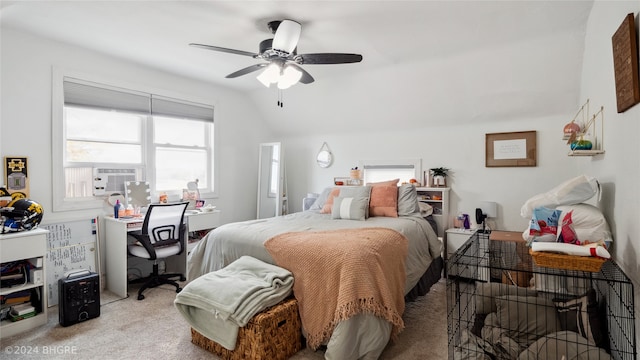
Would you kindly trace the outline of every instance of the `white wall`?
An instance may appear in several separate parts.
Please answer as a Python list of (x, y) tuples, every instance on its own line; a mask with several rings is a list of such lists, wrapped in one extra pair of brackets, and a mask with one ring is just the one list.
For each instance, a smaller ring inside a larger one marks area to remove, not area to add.
[(615, 259), (628, 276), (634, 280), (635, 288), (636, 329), (637, 341), (640, 345), (640, 190), (640, 146), (638, 139), (640, 132), (640, 103), (618, 115), (617, 108), (611, 38), (628, 13), (634, 13), (637, 35), (640, 22), (640, 2), (615, 2), (597, 1), (594, 5), (587, 29), (581, 90), (581, 99), (589, 98), (593, 108), (602, 105), (605, 110), (604, 122), (605, 146), (606, 154), (600, 159), (582, 159), (578, 163), (580, 170), (590, 172), (604, 184), (602, 206), (613, 230), (615, 243), (614, 248)]
[(0, 156), (27, 156), (29, 160), (30, 197), (43, 205), (45, 210), (44, 223), (50, 223), (87, 218), (102, 215), (103, 210), (68, 212), (52, 212), (52, 198), (51, 121), (52, 71), (54, 67), (111, 79), (115, 82), (140, 85), (140, 90), (152, 89), (160, 94), (183, 94), (190, 98), (202, 99), (214, 105), (215, 127), (219, 135), (218, 152), (220, 178), (219, 189), (219, 198), (210, 200), (222, 210), (222, 221), (227, 222), (255, 218), (257, 183), (258, 143), (268, 140), (270, 132), (262, 123), (255, 107), (243, 94), (194, 80), (186, 79), (71, 46), (3, 28), (1, 36), (2, 50), (0, 61), (1, 89)]
[[(358, 165), (359, 160), (421, 159), (423, 170), (443, 166), (451, 169), (447, 182), (451, 189), (451, 218), (459, 212), (473, 214), (481, 201), (495, 201), (498, 205), (498, 218), (490, 224), (495, 228), (517, 231), (522, 231), (528, 227), (528, 219), (520, 217), (520, 207), (530, 197), (538, 193), (547, 191), (561, 182), (577, 175), (575, 159), (566, 156), (569, 150), (562, 140), (562, 127), (574, 114), (566, 114), (552, 118), (520, 118), (507, 123), (485, 123), (476, 125), (431, 127), (408, 129), (399, 129), (394, 132), (379, 132), (365, 131), (355, 134), (338, 134), (319, 137), (287, 138), (284, 142), (287, 169), (296, 169), (293, 175), (288, 171), (290, 204), (293, 211), (301, 209), (301, 199), (309, 192), (320, 192), (323, 188), (332, 184), (333, 176), (349, 176), (349, 169)], [(524, 131), (535, 130), (537, 134), (537, 167), (485, 168), (485, 134), (495, 132)], [(322, 169), (315, 162), (315, 156), (325, 140), (336, 159), (331, 167)], [(417, 114), (406, 113), (397, 116), (421, 116)]]

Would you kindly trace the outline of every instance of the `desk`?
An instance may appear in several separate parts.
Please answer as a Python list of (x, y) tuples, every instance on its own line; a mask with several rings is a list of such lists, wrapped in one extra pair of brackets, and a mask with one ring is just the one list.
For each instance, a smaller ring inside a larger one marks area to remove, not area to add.
[[(123, 298), (127, 296), (128, 270), (127, 232), (140, 230), (142, 226), (143, 218), (133, 219), (116, 219), (112, 217), (105, 217), (105, 227), (106, 279), (107, 289), (119, 296)], [(188, 232), (196, 231), (214, 228), (221, 225), (220, 216), (220, 211), (216, 210), (211, 212), (195, 212), (188, 210), (185, 214), (185, 221), (187, 225), (187, 234), (185, 234), (185, 243), (188, 239)], [(188, 244), (185, 247), (181, 254), (174, 256), (165, 259), (165, 272), (172, 272), (181, 273), (188, 277), (187, 268)]]

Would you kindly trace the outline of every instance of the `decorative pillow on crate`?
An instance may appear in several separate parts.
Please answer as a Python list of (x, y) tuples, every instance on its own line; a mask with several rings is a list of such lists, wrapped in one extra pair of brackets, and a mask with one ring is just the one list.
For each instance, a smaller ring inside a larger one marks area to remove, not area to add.
[(606, 349), (608, 345), (607, 332), (605, 327), (606, 323), (601, 317), (597, 300), (597, 296), (594, 289), (590, 289), (582, 296), (576, 298), (566, 299), (554, 299), (561, 327), (561, 329), (575, 332), (594, 343), (599, 347)]

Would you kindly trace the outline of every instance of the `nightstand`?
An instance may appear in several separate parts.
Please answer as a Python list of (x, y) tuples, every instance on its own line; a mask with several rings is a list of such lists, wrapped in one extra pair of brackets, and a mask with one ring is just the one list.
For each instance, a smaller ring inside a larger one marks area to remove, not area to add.
[[(454, 254), (479, 230), (475, 229), (469, 229), (451, 228), (446, 230), (445, 245), (446, 250), (445, 269), (445, 277), (451, 276), (471, 279), (475, 279), (481, 281), (488, 282), (490, 278), (489, 269), (485, 266), (474, 266), (466, 261), (462, 261), (458, 264), (454, 263), (450, 265), (450, 261), (454, 258)], [(483, 258), (481, 261), (485, 261)]]
[(452, 254), (456, 252), (458, 248), (459, 248), (475, 233), (476, 229), (470, 229), (450, 228), (445, 231), (445, 261), (451, 258)]

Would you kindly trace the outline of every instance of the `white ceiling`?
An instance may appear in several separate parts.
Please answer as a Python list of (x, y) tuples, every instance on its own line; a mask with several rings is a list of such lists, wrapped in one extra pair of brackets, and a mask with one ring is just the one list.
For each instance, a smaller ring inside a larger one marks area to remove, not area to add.
[[(306, 121), (359, 129), (364, 124), (389, 128), (389, 116), (397, 115), (400, 125), (411, 126), (457, 122), (497, 120), (550, 115), (574, 110), (578, 101), (585, 30), (593, 1), (186, 1), (2, 1), (0, 16), (2, 26), (73, 44), (151, 67), (246, 92), (273, 127), (285, 133), (301, 133), (309, 130)], [(297, 53), (344, 52), (363, 54), (362, 63), (335, 65), (306, 65), (305, 69), (315, 77), (316, 82), (308, 85), (299, 84), (284, 92), (285, 108), (276, 108), (276, 92), (261, 85), (252, 74), (234, 79), (225, 79), (227, 74), (258, 62), (252, 58), (189, 47), (192, 42), (256, 52), (260, 41), (272, 37), (266, 26), (267, 21), (285, 18), (294, 19), (303, 25)]]

